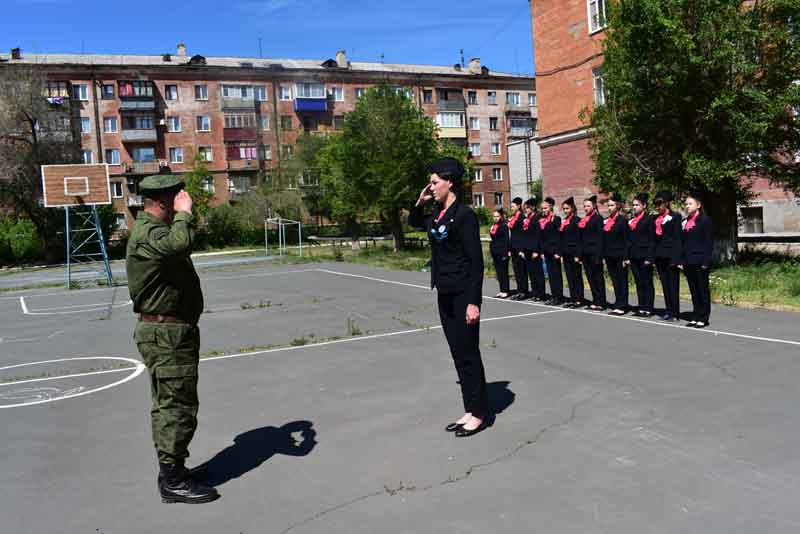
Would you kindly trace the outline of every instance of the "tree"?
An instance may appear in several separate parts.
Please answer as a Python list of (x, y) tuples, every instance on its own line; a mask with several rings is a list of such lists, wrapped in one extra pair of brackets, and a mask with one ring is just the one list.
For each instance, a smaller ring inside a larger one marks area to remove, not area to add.
[(205, 159), (199, 154), (195, 154), (193, 161), (192, 170), (183, 176), (185, 183), (185, 189), (190, 195), (193, 201), (192, 210), (195, 216), (204, 221), (205, 221), (209, 213), (210, 205), (214, 198), (214, 194), (207, 189), (205, 185), (208, 180), (213, 180), (213, 176), (209, 171)]
[(800, 171), (795, 154), (800, 146), (800, 122), (792, 110), (800, 109), (800, 0), (766, 0), (743, 3), (739, 0), (619, 0), (609, 3), (603, 74), (607, 100), (588, 115), (594, 131), (592, 146), (597, 184), (601, 190), (628, 193), (644, 190), (668, 189), (682, 194), (697, 190), (706, 195), (706, 207), (715, 221), (718, 259), (729, 260), (735, 258), (737, 230), (736, 203), (745, 203), (753, 197), (752, 184), (757, 177), (768, 178), (773, 185), (800, 193)]

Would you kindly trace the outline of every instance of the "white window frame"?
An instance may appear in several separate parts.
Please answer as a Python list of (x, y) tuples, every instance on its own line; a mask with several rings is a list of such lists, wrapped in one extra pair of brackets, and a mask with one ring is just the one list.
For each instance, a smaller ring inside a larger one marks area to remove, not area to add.
[(200, 101), (208, 101), (208, 84), (198, 84), (194, 86), (195, 100)]
[(267, 86), (264, 85), (260, 86), (254, 86), (255, 97), (258, 102), (264, 102), (268, 101), (268, 90)]
[[(196, 132), (211, 132), (211, 117), (206, 115), (198, 115), (196, 119)], [(202, 119), (207, 119), (208, 123), (207, 129), (201, 128)]]
[[(118, 133), (119, 127), (117, 117), (104, 117), (103, 121), (104, 133), (110, 134), (113, 133)], [(113, 128), (108, 128), (109, 121), (113, 121)]]
[(492, 168), (493, 181), (498, 182), (502, 182), (503, 180), (503, 175), (502, 168), (496, 167)]
[(262, 132), (263, 131), (270, 131), (271, 128), (270, 123), (270, 116), (268, 115), (262, 115), (260, 118), (259, 122), (259, 126)]
[(116, 181), (112, 181), (111, 184), (112, 198), (124, 198), (124, 191), (122, 182)]
[(482, 183), (483, 181), (483, 173), (481, 168), (478, 168), (474, 170), (474, 174), (473, 179), (474, 177), (474, 182), (478, 183)]
[(362, 87), (359, 87), (355, 88), (355, 98), (358, 99), (362, 97), (366, 93), (366, 89)]
[(280, 86), (280, 101), (291, 101), (293, 100), (292, 95), (292, 87), (288, 87), (284, 85)]
[[(495, 191), (493, 194), (494, 205), (497, 206), (503, 206), (503, 192)], [(500, 196), (499, 201), (498, 203), (498, 195)]]
[[(178, 101), (179, 99), (179, 92), (178, 85), (174, 84), (166, 84), (165, 87), (165, 100), (168, 101)], [(170, 89), (171, 87), (175, 88), (174, 98), (169, 98), (170, 94)]]
[[(80, 126), (81, 134), (91, 134), (91, 118), (89, 117), (80, 117)], [(84, 125), (86, 125), (86, 128), (84, 128)]]
[(506, 105), (514, 105), (519, 106), (521, 101), (521, 96), (519, 92), (506, 92)]
[[(167, 116), (167, 131), (170, 133), (178, 133), (182, 131), (181, 116)], [(177, 121), (177, 127), (173, 127), (173, 120)]]
[[(481, 144), (479, 143), (471, 143), (469, 147), (470, 154), (473, 156), (480, 156), (481, 154)], [(474, 149), (477, 147), (477, 150)]]
[[(489, 117), (489, 130), (492, 131), (499, 131), (499, 118), (497, 117)], [(493, 129), (492, 125), (492, 121), (494, 120), (494, 124), (495, 126)]]
[[(441, 128), (463, 128), (465, 125), (465, 114), (462, 112), (438, 112), (436, 118), (437, 125)], [(445, 117), (455, 118), (455, 115), (459, 117), (457, 125), (449, 124), (445, 124), (445, 122), (451, 122), (449, 121), (444, 121)]]
[(177, 163), (181, 164), (184, 163), (184, 153), (182, 147), (169, 147), (168, 151), (170, 163)]
[(202, 159), (202, 161), (209, 162), (213, 162), (213, 148), (208, 146), (199, 146), (198, 149), (198, 154)]
[(603, 68), (601, 67), (592, 68), (592, 74), (594, 101), (595, 106), (601, 106), (605, 105), (606, 99)]
[(84, 84), (77, 84), (73, 86), (73, 96), (80, 101), (86, 102), (89, 100), (88, 95), (88, 85)]
[(344, 88), (339, 86), (335, 86), (331, 88), (331, 93), (335, 102), (344, 102), (345, 100), (344, 92)]
[(487, 105), (497, 105), (497, 92), (495, 91), (487, 91)]
[(479, 192), (477, 193), (473, 193), (473, 206), (478, 207), (485, 207), (484, 197), (484, 193), (483, 192)]
[[(589, 34), (592, 34), (604, 30), (607, 25), (607, 11), (606, 0), (587, 0), (587, 14)], [(595, 22), (592, 12), (592, 7), (593, 5), (597, 6), (598, 16), (597, 20)]]
[(263, 144), (260, 148), (261, 153), (264, 160), (272, 160), (272, 154), (271, 145), (269, 144)]
[(472, 116), (474, 117), (470, 117), (470, 129), (476, 131), (480, 130), (480, 118), (478, 117)]
[[(127, 230), (128, 228), (126, 219), (125, 214), (121, 213), (115, 213), (115, 218), (116, 226), (117, 230)], [(114, 197), (117, 198), (122, 198), (120, 197)]]
[[(81, 153), (82, 160), (84, 164), (93, 164), (94, 160), (93, 151), (89, 149), (83, 149), (82, 148)], [(88, 156), (88, 161), (87, 158), (87, 154)]]
[[(306, 98), (325, 99), (327, 95), (324, 83), (304, 82), (297, 82), (295, 85), (295, 94), (297, 98)], [(284, 101), (291, 100), (291, 87), (287, 87), (281, 86), (281, 100)], [(283, 89), (288, 89), (290, 92), (288, 98), (284, 98)]]
[[(105, 155), (106, 163), (110, 165), (120, 165), (120, 150), (116, 148), (111, 149), (105, 149)], [(116, 158), (108, 156), (114, 154), (116, 154)]]
[(206, 192), (215, 193), (215, 182), (213, 177), (205, 177), (202, 183), (202, 187)]
[(491, 155), (496, 156), (502, 155), (501, 143), (491, 143)]
[(537, 97), (536, 92), (529, 92), (528, 95), (528, 106), (531, 107), (537, 107)]

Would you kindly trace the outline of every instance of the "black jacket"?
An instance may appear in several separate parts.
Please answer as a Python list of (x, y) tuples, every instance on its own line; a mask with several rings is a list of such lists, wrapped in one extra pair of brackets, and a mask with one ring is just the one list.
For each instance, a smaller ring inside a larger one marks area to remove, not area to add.
[(560, 234), (559, 230), (561, 223), (560, 217), (554, 216), (551, 222), (547, 224), (541, 232), (541, 241), (542, 245), (541, 249), (544, 254), (550, 255), (559, 254), (560, 246)]
[(524, 230), (525, 219), (521, 219), (519, 223), (523, 228), (522, 237), (523, 249), (530, 252), (541, 253), (541, 232), (538, 221), (539, 219), (539, 214), (534, 214), (531, 218), (527, 230)]
[(618, 214), (614, 223), (608, 232), (604, 231), (603, 240), (603, 257), (610, 258), (628, 260), (628, 236), (629, 230), (628, 225), (628, 221), (622, 214)]
[(629, 255), (630, 259), (654, 262), (655, 249), (654, 236), (654, 226), (653, 217), (646, 213), (638, 223), (636, 229), (628, 231)]
[(603, 251), (602, 241), (603, 239), (603, 219), (601, 215), (595, 211), (583, 229), (580, 229), (582, 255), (586, 255), (601, 256)]
[(702, 212), (695, 221), (695, 226), (689, 231), (682, 231), (682, 240), (684, 259), (684, 263), (688, 265), (698, 265), (711, 267), (713, 246), (713, 226), (711, 218)]
[(654, 218), (653, 232), (656, 258), (669, 259), (672, 265), (677, 265), (683, 262), (682, 243), (682, 218), (679, 212), (670, 211), (671, 220), (662, 224), (662, 228), (663, 232), (661, 236), (657, 235), (655, 222), (657, 215)]
[(434, 223), (440, 212), (440, 208), (435, 206), (432, 215), (425, 216), (423, 207), (415, 207), (411, 210), (408, 221), (411, 226), (425, 229), (429, 238), (432, 256), (431, 269), (431, 288), (436, 287), (440, 294), (456, 294), (463, 293), (467, 295), (469, 304), (481, 306), (484, 267), (478, 220), (473, 210), (456, 201), (447, 210), (440, 222)]
[(490, 254), (494, 257), (508, 257), (510, 249), (510, 236), (506, 221), (501, 221), (498, 225), (497, 232), (493, 235), (490, 234), (491, 243), (490, 241)]
[(520, 212), (520, 216), (517, 221), (513, 228), (509, 227), (510, 235), (510, 245), (512, 249), (517, 250), (522, 250), (524, 245), (523, 226), (524, 215)]
[(562, 256), (577, 257), (581, 257), (581, 247), (580, 230), (578, 226), (579, 217), (573, 215), (573, 217), (569, 224), (565, 227), (563, 232), (560, 232), (560, 241), (559, 254)]

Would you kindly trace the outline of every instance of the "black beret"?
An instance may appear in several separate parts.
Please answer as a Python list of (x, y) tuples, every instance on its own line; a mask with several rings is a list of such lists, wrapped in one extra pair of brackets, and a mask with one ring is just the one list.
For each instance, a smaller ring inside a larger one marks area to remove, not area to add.
[(619, 194), (615, 192), (610, 195), (609, 200), (611, 200), (617, 203), (621, 203), (625, 201), (624, 200), (623, 197)]
[(553, 206), (556, 204), (555, 200), (551, 197), (546, 197), (543, 201), (551, 206)]
[(461, 162), (454, 158), (450, 157), (446, 157), (436, 161), (429, 165), (427, 169), (430, 174), (436, 174), (440, 177), (455, 183), (459, 183), (463, 177), (465, 170)]
[(662, 202), (671, 202), (675, 196), (671, 192), (665, 191), (659, 191), (656, 195), (653, 201), (657, 203)]
[(638, 201), (643, 204), (647, 204), (649, 199), (649, 195), (646, 193), (639, 193), (635, 198), (635, 200), (639, 200)]

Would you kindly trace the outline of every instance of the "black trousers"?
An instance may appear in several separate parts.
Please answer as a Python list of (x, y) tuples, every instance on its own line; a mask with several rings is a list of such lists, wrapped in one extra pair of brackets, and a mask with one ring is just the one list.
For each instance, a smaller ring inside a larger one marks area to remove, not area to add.
[(661, 283), (664, 296), (665, 307), (667, 312), (676, 318), (679, 318), (680, 308), (679, 290), (680, 284), (679, 269), (671, 264), (671, 258), (656, 258), (656, 266)]
[(628, 270), (623, 264), (623, 258), (606, 258), (605, 262), (612, 280), (615, 296), (615, 301), (613, 307), (616, 309), (627, 309), (629, 306), (629, 289)]
[(570, 300), (575, 303), (582, 303), (584, 300), (584, 290), (582, 270), (582, 265), (575, 261), (575, 256), (563, 256), (562, 259), (570, 293)]
[(493, 256), (493, 262), (500, 288), (500, 292), (507, 293), (510, 291), (509, 272), (509, 256)]
[(653, 265), (644, 265), (645, 259), (631, 259), (631, 265), (636, 285), (638, 304), (640, 310), (653, 312), (655, 293), (653, 278)]
[(586, 271), (586, 276), (589, 283), (592, 295), (592, 303), (597, 306), (606, 306), (606, 293), (605, 286), (604, 271), (601, 257), (597, 255), (583, 255), (581, 260)]
[(444, 294), (438, 293), (438, 300), (439, 313), (445, 336), (451, 351), (460, 384), (464, 410), (478, 417), (487, 416), (489, 411), (488, 395), (484, 368), (479, 347), (479, 324), (467, 325), (466, 320), (466, 311), (468, 303), (468, 297), (465, 293), (453, 294)]
[(527, 272), (530, 280), (532, 293), (535, 298), (544, 298), (546, 293), (542, 256), (538, 255), (535, 259), (532, 251), (525, 251), (525, 259)]
[(562, 300), (563, 298), (563, 278), (560, 258), (556, 259), (554, 254), (545, 254), (544, 256), (548, 274), (552, 298)]
[(527, 294), (529, 290), (527, 272), (525, 259), (518, 254), (522, 251), (516, 249), (512, 249), (511, 261), (518, 293)]
[(699, 265), (684, 265), (684, 272), (690, 289), (693, 306), (693, 310), (691, 320), (709, 323), (711, 309), (709, 279), (710, 269), (704, 269)]

